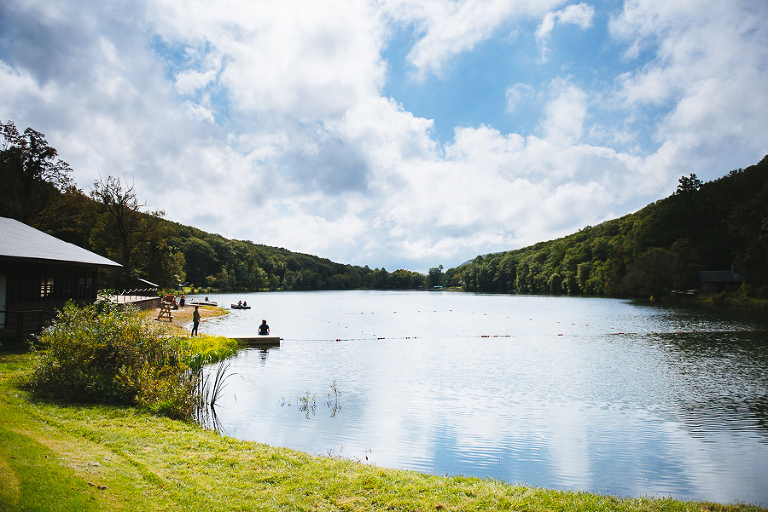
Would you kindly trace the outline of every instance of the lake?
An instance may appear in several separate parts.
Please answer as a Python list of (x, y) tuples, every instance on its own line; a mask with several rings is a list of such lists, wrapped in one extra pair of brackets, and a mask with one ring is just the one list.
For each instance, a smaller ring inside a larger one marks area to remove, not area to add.
[(209, 295), (222, 306), (246, 299), (252, 310), (233, 310), (228, 316), (202, 323), (200, 332), (233, 336), (255, 333), (262, 319), (267, 319), (273, 334), (284, 338), (279, 348), (242, 350), (230, 360), (228, 387), (216, 408), (219, 429), (229, 436), (377, 465), (436, 474), (487, 477), (551, 489), (580, 490), (623, 497), (670, 496), (681, 499), (768, 504), (768, 324), (765, 313), (696, 307), (666, 307), (617, 299), (512, 295), (488, 295), (441, 291), (343, 291)]

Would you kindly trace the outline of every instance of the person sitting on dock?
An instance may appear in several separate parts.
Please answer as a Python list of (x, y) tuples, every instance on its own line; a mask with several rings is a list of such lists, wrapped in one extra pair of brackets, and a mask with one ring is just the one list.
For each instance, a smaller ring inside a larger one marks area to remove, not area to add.
[(260, 326), (259, 327), (259, 335), (267, 335), (270, 333), (270, 329), (268, 325), (266, 320), (262, 320), (262, 322)]

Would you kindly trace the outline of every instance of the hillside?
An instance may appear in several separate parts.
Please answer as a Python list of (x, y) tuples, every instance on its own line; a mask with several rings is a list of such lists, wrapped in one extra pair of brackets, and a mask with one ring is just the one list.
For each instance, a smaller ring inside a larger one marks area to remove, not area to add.
[(635, 213), (594, 226), (588, 226), (568, 236), (516, 250), (477, 257), (472, 261), (445, 272), (446, 285), (460, 285), (467, 291), (496, 292), (518, 291), (528, 293), (583, 294), (614, 296), (661, 296), (671, 290), (701, 289), (698, 271), (736, 270), (749, 280), (741, 291), (747, 295), (768, 297), (768, 156), (756, 165), (732, 171), (720, 179), (703, 183), (694, 174), (680, 179), (677, 191), (672, 195), (649, 205)]
[(145, 211), (134, 190), (113, 177), (95, 181), (89, 195), (72, 184), (69, 167), (45, 141), (44, 135), (28, 127), (22, 134), (11, 122), (0, 124), (0, 216), (11, 217), (123, 264), (121, 272), (104, 275), (103, 283), (120, 289), (139, 276), (170, 290), (182, 283), (225, 291), (353, 289), (359, 288), (398, 289), (437, 285), (460, 286), (466, 291), (645, 296), (661, 296), (671, 290), (700, 289), (699, 271), (724, 270), (741, 272), (749, 282), (741, 291), (747, 295), (768, 296), (768, 156), (756, 165), (732, 171), (718, 180), (703, 183), (693, 174), (681, 178), (676, 193), (633, 214), (585, 228), (569, 236), (511, 251), (482, 256), (443, 273), (442, 266), (430, 269), (428, 276), (405, 270), (389, 271), (332, 262), (328, 259), (243, 240), (234, 240), (164, 219), (164, 212)]
[(308, 290), (369, 288), (410, 288), (424, 285), (425, 276), (405, 270), (389, 271), (336, 263), (324, 258), (241, 240), (233, 240), (195, 228), (166, 220), (162, 211), (146, 211), (133, 189), (112, 176), (93, 182), (92, 191), (87, 195), (72, 183), (70, 166), (58, 158), (57, 150), (49, 146), (42, 134), (29, 127), (21, 133), (12, 122), (0, 123), (0, 212), (0, 216), (14, 218), (59, 238), (121, 263), (124, 269), (116, 272), (105, 271), (101, 282), (106, 286), (120, 289), (130, 285), (134, 278), (142, 278), (158, 284), (165, 289), (173, 289), (182, 283), (225, 291)]

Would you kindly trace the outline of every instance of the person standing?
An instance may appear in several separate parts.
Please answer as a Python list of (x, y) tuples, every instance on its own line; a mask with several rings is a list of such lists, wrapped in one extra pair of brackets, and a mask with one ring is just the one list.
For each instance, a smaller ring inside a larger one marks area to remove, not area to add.
[(267, 335), (270, 333), (270, 329), (268, 325), (266, 320), (262, 320), (262, 322), (260, 326), (259, 325), (259, 330), (258, 334), (261, 335)]
[(195, 306), (195, 309), (193, 313), (193, 326), (191, 334), (191, 336), (195, 336), (198, 335), (198, 329), (201, 317), (198, 308), (198, 306)]

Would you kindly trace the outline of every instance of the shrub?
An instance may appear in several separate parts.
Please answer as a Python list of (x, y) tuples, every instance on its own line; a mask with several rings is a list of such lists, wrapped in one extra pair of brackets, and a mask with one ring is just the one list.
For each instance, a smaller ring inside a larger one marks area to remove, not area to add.
[(163, 327), (130, 307), (124, 311), (99, 304), (81, 308), (70, 302), (60, 312), (56, 320), (41, 335), (37, 344), (38, 358), (28, 386), (34, 391), (68, 401), (131, 404), (173, 417), (191, 417), (198, 402), (197, 383), (200, 374), (189, 366), (195, 358), (190, 346), (182, 340), (168, 337)]

